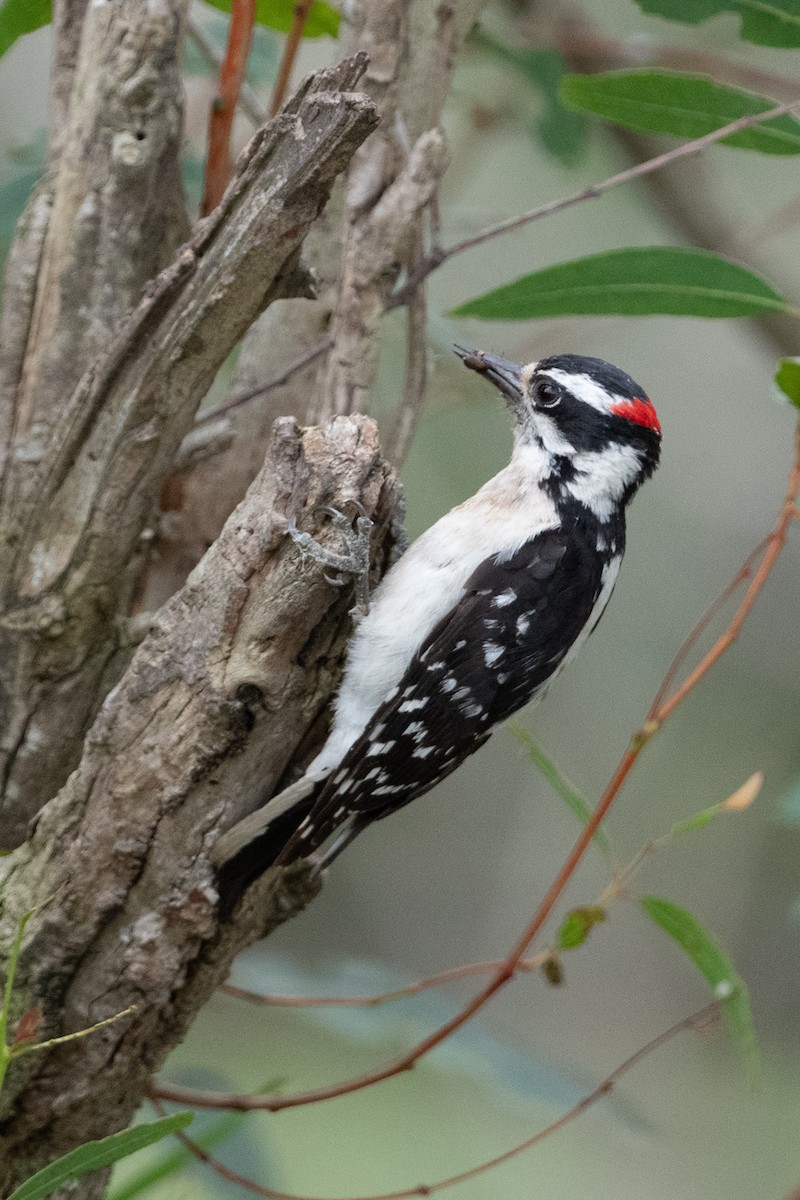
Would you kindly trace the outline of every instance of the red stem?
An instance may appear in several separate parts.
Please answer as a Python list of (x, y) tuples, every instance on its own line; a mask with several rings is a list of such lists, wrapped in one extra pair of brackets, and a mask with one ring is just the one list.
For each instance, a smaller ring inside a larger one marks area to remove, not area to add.
[(298, 0), (295, 4), (292, 23), (284, 49), (270, 104), (270, 117), (275, 116), (282, 106), (287, 91), (292, 69), (299, 49), (304, 29), (312, 4), (312, 0)]
[(231, 175), (231, 155), (230, 144), (232, 128), (242, 85), (245, 79), (255, 20), (255, 0), (232, 0), (231, 14), (226, 52), (221, 66), (218, 91), (211, 108), (209, 123), (208, 149), (204, 194), (201, 206), (201, 215), (206, 216), (219, 204)]

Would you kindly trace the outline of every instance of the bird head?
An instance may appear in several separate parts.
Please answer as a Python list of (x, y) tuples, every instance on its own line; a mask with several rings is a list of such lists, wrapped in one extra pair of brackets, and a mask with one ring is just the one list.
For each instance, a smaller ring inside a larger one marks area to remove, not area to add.
[(528, 459), (552, 488), (568, 492), (602, 516), (612, 504), (627, 504), (642, 482), (652, 474), (660, 458), (661, 428), (654, 406), (645, 392), (628, 374), (602, 359), (570, 354), (552, 356), (523, 366), (483, 351), (455, 347), (466, 366), (485, 375), (506, 398), (515, 420), (515, 456), (520, 463)]

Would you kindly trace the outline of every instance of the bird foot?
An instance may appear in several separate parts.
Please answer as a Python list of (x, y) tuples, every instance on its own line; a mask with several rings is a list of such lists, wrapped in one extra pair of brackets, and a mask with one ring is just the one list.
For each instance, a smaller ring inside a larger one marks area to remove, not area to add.
[(336, 553), (323, 546), (309, 534), (298, 530), (294, 515), (289, 520), (286, 530), (303, 556), (308, 556), (321, 565), (337, 573), (333, 577), (325, 573), (324, 577), (331, 586), (342, 587), (347, 583), (346, 575), (355, 579), (355, 605), (351, 611), (355, 617), (366, 615), (369, 610), (369, 570), (371, 531), (373, 523), (359, 501), (352, 502), (358, 513), (354, 521), (340, 510), (326, 505), (323, 511), (330, 515), (332, 524), (344, 543), (344, 553)]

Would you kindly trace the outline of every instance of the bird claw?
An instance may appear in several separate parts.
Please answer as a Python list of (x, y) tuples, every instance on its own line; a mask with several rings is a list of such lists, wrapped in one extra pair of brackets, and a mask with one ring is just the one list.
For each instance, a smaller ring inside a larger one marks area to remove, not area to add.
[(344, 553), (336, 553), (327, 549), (309, 534), (298, 530), (295, 516), (290, 517), (287, 523), (287, 532), (303, 555), (307, 555), (321, 565), (332, 569), (337, 575), (324, 574), (324, 578), (331, 586), (342, 587), (346, 582), (342, 575), (355, 577), (355, 605), (351, 612), (357, 616), (365, 615), (369, 610), (368, 576), (369, 572), (370, 536), (373, 523), (360, 501), (353, 499), (352, 504), (357, 512), (355, 522), (340, 510), (326, 504), (321, 510), (330, 516), (332, 524), (344, 542)]

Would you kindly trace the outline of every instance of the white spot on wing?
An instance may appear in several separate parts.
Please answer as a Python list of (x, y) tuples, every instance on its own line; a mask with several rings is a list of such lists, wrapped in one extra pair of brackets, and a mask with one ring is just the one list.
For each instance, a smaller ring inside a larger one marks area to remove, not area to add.
[(483, 648), (484, 662), (487, 667), (492, 666), (504, 653), (504, 647), (496, 643), (490, 642), (485, 642)]
[(395, 743), (394, 739), (386, 742), (377, 742), (372, 744), (367, 752), (366, 757), (374, 757), (383, 754), (393, 748), (396, 743)]
[(513, 603), (517, 598), (516, 592), (512, 589), (508, 589), (495, 597), (494, 604), (497, 607), (503, 607)]

